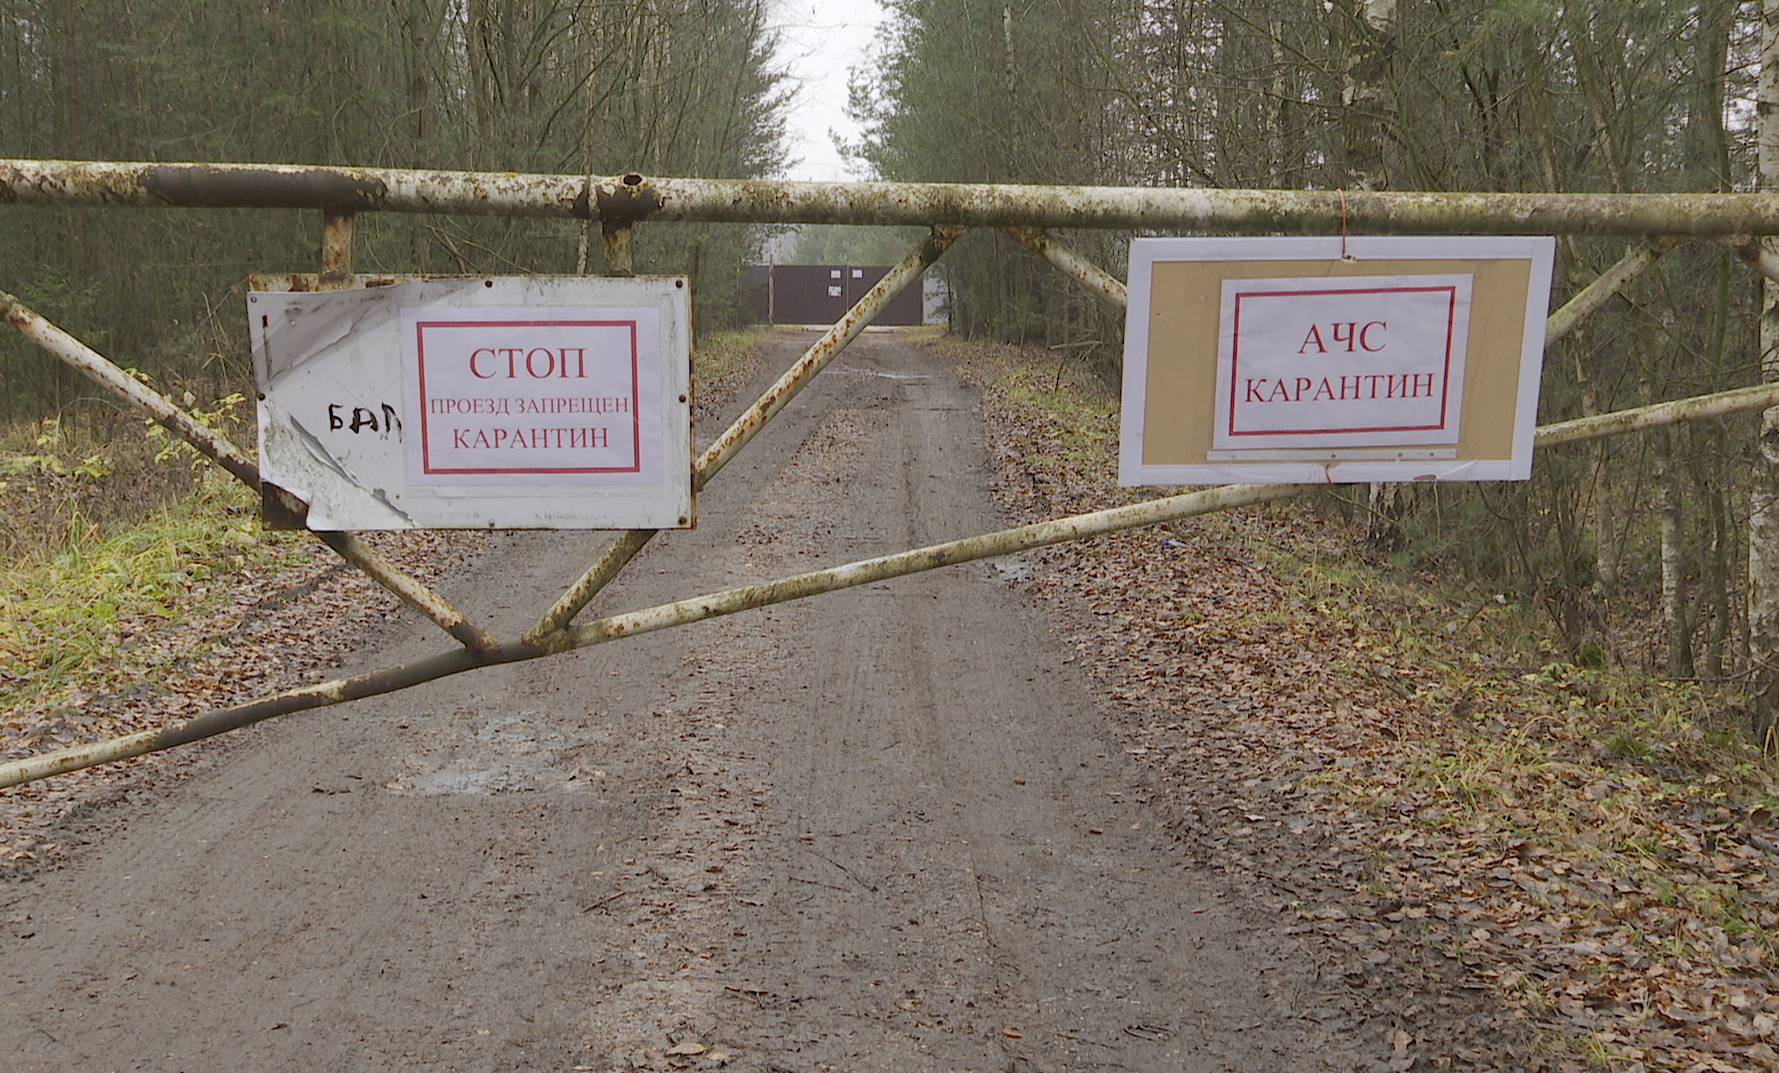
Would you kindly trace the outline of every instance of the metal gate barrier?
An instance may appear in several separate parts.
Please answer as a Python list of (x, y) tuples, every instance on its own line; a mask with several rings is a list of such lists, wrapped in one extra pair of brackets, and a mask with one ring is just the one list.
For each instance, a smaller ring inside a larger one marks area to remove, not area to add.
[[(932, 230), (693, 462), (693, 488), (701, 489), (903, 290), (920, 277), (968, 227), (1000, 228), (1115, 307), (1126, 306), (1125, 284), (1051, 236), (1055, 228), (1229, 232), (1618, 235), (1640, 239), (1623, 258), (1547, 318), (1547, 342), (1560, 338), (1688, 236), (1718, 242), (1769, 280), (1779, 281), (1779, 260), (1752, 236), (1779, 234), (1779, 195), (1407, 193), (662, 179), (287, 166), (0, 160), (0, 206), (59, 206), (319, 209), (322, 214), (321, 269), (314, 286), (336, 290), (363, 284), (352, 272), (352, 219), (361, 212), (519, 216), (576, 219), (601, 226), (608, 275), (632, 275), (632, 227), (641, 221), (922, 225)], [(378, 695), (486, 666), (536, 659), (613, 640), (937, 568), (1303, 494), (1317, 485), (1229, 485), (987, 533), (577, 623), (575, 617), (657, 533), (647, 529), (624, 531), (522, 636), (503, 640), (486, 633), (435, 592), (351, 533), (315, 531), (317, 538), (456, 639), (459, 646), (405, 665), (307, 686), (199, 715), (176, 725), (0, 763), (0, 788), (178, 746), (281, 715)], [(173, 432), (265, 498), (269, 511), (301, 520), (308, 504), (266, 482), (241, 450), (168, 399), (0, 289), (0, 315), (24, 335)], [(1566, 444), (1779, 404), (1778, 382), (1540, 426), (1536, 447)]]

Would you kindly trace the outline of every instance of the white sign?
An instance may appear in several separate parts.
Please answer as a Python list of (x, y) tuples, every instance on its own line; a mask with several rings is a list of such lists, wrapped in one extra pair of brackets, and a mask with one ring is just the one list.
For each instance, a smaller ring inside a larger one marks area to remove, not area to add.
[(659, 350), (652, 309), (498, 310), (419, 307), (401, 312), (407, 412), (417, 416), (418, 433), (407, 441), (410, 482), (417, 485), (659, 483), (662, 443), (658, 380), (641, 376), (641, 353)]
[(682, 278), (476, 277), (396, 281), (390, 285), (326, 292), (253, 291), (248, 301), (260, 398), (261, 475), (310, 503), (309, 526), (326, 530), (474, 527), (599, 528), (666, 528), (692, 525), (689, 282)]
[(1472, 285), (1471, 275), (1419, 276), (1224, 280), (1222, 290), (1214, 447), (1221, 450), (1457, 443)]

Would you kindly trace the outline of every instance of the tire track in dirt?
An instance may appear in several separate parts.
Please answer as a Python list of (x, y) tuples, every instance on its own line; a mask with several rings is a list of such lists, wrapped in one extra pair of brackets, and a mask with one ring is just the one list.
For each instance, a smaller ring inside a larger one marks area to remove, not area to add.
[[(1195, 870), (1149, 806), (1142, 774), (1124, 758), (1038, 607), (985, 564), (825, 596), (532, 664), (498, 668), (352, 706), (278, 721), (134, 813), (85, 860), (6, 894), (0, 911), (30, 922), (30, 938), (9, 940), (0, 981), (0, 1041), (19, 1069), (670, 1069), (1344, 1069), (1358, 1059), (1318, 1024), (1314, 972), (1255, 888)], [(973, 392), (892, 334), (863, 337), (711, 488), (696, 533), (664, 535), (600, 602), (612, 610), (994, 528)], [(497, 537), (466, 580), (472, 617), (506, 633), (525, 625), (599, 547), (597, 534), (514, 534)], [(436, 651), (437, 637), (417, 629), (364, 653), (367, 667)], [(772, 365), (783, 367), (806, 337), (775, 340)]]

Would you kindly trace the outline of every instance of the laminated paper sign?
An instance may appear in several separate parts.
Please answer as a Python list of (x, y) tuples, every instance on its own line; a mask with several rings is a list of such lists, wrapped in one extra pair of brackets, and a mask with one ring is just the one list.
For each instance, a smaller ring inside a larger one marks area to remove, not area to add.
[(1214, 447), (1222, 449), (1364, 446), (1457, 443), (1471, 292), (1470, 275), (1223, 281), (1220, 317), (1217, 406)]
[(1523, 479), (1528, 473), (1554, 243), (1548, 238), (1367, 238), (1263, 239), (1138, 239), (1132, 246), (1130, 309), (1126, 340), (1121, 479), (1125, 485), (1260, 482)]
[[(421, 485), (524, 483), (606, 484), (661, 469), (658, 391), (645, 391), (641, 370), (642, 334), (653, 335), (647, 309), (541, 311), (524, 309), (442, 309), (421, 307), (403, 310), (402, 337), (409, 413), (418, 416), (418, 434), (407, 441), (410, 483)], [(645, 393), (648, 397), (649, 429), (644, 433)]]
[(262, 474), (310, 503), (308, 525), (318, 529), (386, 529), (423, 527), (664, 528), (692, 525), (689, 282), (682, 278), (471, 278), (392, 281), (380, 286), (323, 292), (255, 290), (248, 302), (259, 383)]

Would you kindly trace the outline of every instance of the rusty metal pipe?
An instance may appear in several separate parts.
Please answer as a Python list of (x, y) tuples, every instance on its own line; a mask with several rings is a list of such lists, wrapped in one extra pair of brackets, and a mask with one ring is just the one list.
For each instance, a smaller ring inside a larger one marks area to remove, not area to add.
[(1750, 236), (1719, 236), (1714, 240), (1726, 247), (1745, 263), (1767, 279), (1779, 282), (1779, 257), (1765, 247), (1758, 238)]
[(962, 233), (959, 229), (934, 228), (919, 246), (906, 255), (835, 324), (698, 458), (694, 466), (694, 487), (703, 488), (766, 423), (781, 410), (911, 283), (918, 279)]
[(629, 277), (634, 276), (634, 244), (633, 225), (627, 222), (601, 224), (606, 265), (606, 276)]
[(353, 275), (353, 249), (354, 213), (323, 210), (323, 234), (321, 250), (321, 269), (318, 279), (319, 290), (344, 289), (350, 285)]
[(1148, 501), (994, 532), (801, 574), (764, 584), (745, 586), (601, 619), (567, 630), (567, 648), (578, 648), (739, 612), (972, 561), (1260, 503), (1290, 498), (1323, 485), (1232, 485)]
[(1680, 239), (1669, 237), (1641, 244), (1628, 251), (1623, 257), (1580, 291), (1561, 307), (1546, 318), (1546, 345), (1566, 336), (1586, 317), (1595, 311), (1654, 264), (1660, 257), (1680, 243)]
[(174, 726), (131, 734), (100, 742), (82, 745), (0, 764), (0, 789), (92, 766), (158, 752), (242, 728), (270, 718), (393, 691), (504, 660), (496, 658), (477, 658), (461, 648), (396, 668), (343, 680), (339, 679), (293, 690), (246, 704), (208, 712)]
[(1764, 409), (1779, 404), (1779, 382), (1775, 382), (1665, 402), (1542, 426), (1535, 433), (1535, 447), (1542, 448), (1592, 440), (1739, 412)]
[[(351, 532), (311, 530), (303, 523), (299, 525), (371, 579), (478, 655), (485, 655), (499, 646), (496, 639), (477, 626), (423, 581), (404, 570), (356, 534)], [(262, 486), (263, 495), (285, 515), (300, 522), (307, 517), (308, 504), (289, 491), (268, 483)]]
[(218, 208), (243, 207), (546, 217), (633, 221), (650, 219), (751, 223), (764, 222), (1333, 233), (1343, 228), (1364, 232), (1447, 234), (1730, 235), (1779, 233), (1779, 193), (1638, 194), (1393, 192), (892, 183), (840, 183), (555, 175), (281, 165), (15, 160), (0, 160), (0, 204)]
[(652, 529), (639, 529), (621, 532), (589, 568), (523, 636), (522, 643), (542, 648), (586, 606), (642, 549), (659, 531)]
[(303, 687), (247, 704), (206, 713), (178, 725), (0, 764), (0, 789), (103, 763), (160, 751), (244, 727), (278, 716), (386, 693), (485, 666), (522, 661), (727, 614), (1001, 554), (1292, 496), (1314, 486), (1246, 486), (1220, 488), (1026, 526), (809, 573), (762, 585), (747, 586), (602, 619), (557, 635), (566, 642), (547, 652), (525, 644), (503, 646), (480, 657), (459, 649), (395, 668)]
[(23, 335), (67, 365), (84, 374), (107, 391), (148, 414), (156, 422), (171, 431), (254, 490), (260, 489), (261, 480), (257, 465), (225, 437), (206, 426), (171, 401), (29, 308), (13, 295), (0, 290), (0, 315)]
[(1043, 257), (1055, 267), (1076, 280), (1089, 290), (1120, 310), (1128, 310), (1128, 290), (1125, 284), (1071, 248), (1057, 241), (1044, 230), (1026, 227), (1006, 227), (1003, 231)]

